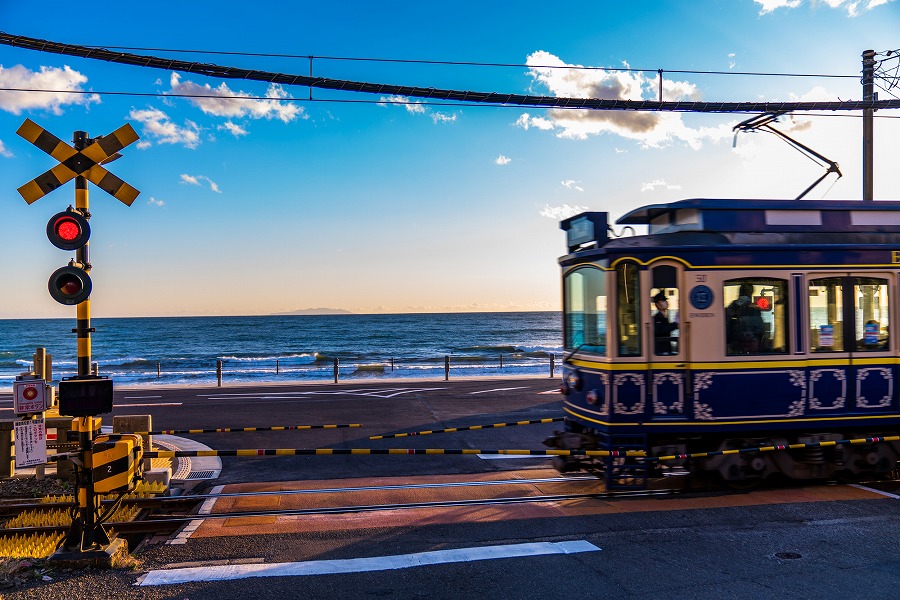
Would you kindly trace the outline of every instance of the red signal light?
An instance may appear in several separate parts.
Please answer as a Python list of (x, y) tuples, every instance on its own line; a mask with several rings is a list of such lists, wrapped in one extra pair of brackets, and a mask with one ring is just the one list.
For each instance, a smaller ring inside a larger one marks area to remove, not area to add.
[(47, 223), (47, 236), (51, 243), (58, 248), (65, 250), (75, 250), (84, 246), (88, 242), (90, 235), (90, 227), (88, 221), (81, 213), (71, 209), (54, 215)]
[(69, 218), (61, 218), (55, 223), (55, 227), (57, 234), (62, 239), (70, 242), (76, 239), (81, 233), (81, 229), (73, 219)]
[(758, 296), (754, 302), (758, 308), (762, 311), (772, 311), (772, 303), (769, 297), (763, 296)]

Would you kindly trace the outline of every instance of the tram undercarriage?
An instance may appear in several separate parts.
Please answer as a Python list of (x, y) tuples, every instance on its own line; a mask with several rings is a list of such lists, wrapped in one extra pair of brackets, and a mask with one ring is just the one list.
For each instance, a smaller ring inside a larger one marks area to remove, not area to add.
[[(594, 473), (603, 478), (608, 489), (648, 488), (651, 480), (668, 476), (712, 476), (729, 486), (737, 488), (752, 487), (770, 478), (779, 477), (790, 480), (831, 480), (852, 481), (868, 478), (886, 477), (897, 469), (900, 458), (900, 442), (860, 441), (896, 437), (898, 432), (864, 431), (819, 432), (793, 434), (778, 437), (771, 435), (749, 435), (742, 437), (706, 436), (614, 436), (583, 428), (576, 423), (568, 422), (566, 431), (558, 431), (544, 442), (548, 447), (565, 450), (643, 450), (649, 458), (631, 457), (560, 456), (553, 459), (554, 466), (559, 472), (585, 471)], [(706, 456), (679, 458), (692, 454), (702, 454)], [(656, 457), (680, 457), (660, 460)]]

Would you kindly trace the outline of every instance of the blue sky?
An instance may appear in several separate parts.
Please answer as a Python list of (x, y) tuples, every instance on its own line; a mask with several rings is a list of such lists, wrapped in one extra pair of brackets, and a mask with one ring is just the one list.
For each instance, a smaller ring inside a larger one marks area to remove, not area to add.
[[(741, 134), (734, 148), (731, 127), (747, 115), (562, 112), (529, 108), (423, 104), (412, 99), (324, 91), (266, 84), (119, 65), (0, 46), (0, 225), (7, 258), (0, 290), (0, 318), (72, 317), (75, 310), (53, 302), (46, 289), (48, 275), (73, 255), (52, 247), (45, 237), (46, 219), (75, 201), (72, 182), (27, 206), (15, 189), (55, 165), (55, 161), (14, 133), (27, 117), (68, 142), (76, 129), (101, 136), (129, 122), (142, 138), (107, 168), (142, 192), (130, 208), (91, 185), (93, 317), (267, 314), (316, 307), (343, 308), (357, 313), (558, 310), (560, 294), (556, 258), (566, 249), (557, 221), (577, 210), (607, 210), (615, 218), (638, 206), (693, 197), (793, 198), (825, 170), (769, 134)], [(664, 69), (664, 98), (721, 101), (859, 99), (861, 51), (900, 49), (900, 0), (707, 0), (556, 5), (542, 2), (434, 4), (173, 2), (104, 4), (76, 14), (69, 2), (47, 0), (38, 15), (30, 2), (0, 3), (0, 29), (7, 33), (81, 45), (155, 48), (136, 53), (300, 75), (312, 74), (336, 79), (504, 93), (656, 99), (656, 69)], [(861, 197), (861, 123), (858, 118), (799, 115), (778, 127), (840, 164), (845, 177), (822, 183), (809, 198), (857, 199)], [(876, 120), (875, 198), (900, 199), (895, 167), (900, 118)], [(513, 64), (495, 67), (335, 59), (354, 58)], [(843, 78), (745, 76), (737, 72), (849, 75)], [(549, 65), (647, 69), (653, 72), (548, 69)], [(174, 50), (293, 55), (297, 58), (178, 52)], [(82, 91), (90, 94), (3, 91), (11, 88)], [(189, 100), (171, 95), (199, 92), (219, 98)], [(724, 71), (727, 76), (665, 71)]]

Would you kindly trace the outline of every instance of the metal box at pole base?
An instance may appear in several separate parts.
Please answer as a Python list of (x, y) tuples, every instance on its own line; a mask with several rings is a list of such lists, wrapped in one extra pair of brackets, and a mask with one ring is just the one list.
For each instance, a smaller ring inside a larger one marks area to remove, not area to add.
[(95, 439), (93, 445), (93, 458), (92, 479), (94, 492), (98, 494), (125, 492), (132, 491), (143, 477), (143, 453), (141, 436), (136, 434), (102, 434)]

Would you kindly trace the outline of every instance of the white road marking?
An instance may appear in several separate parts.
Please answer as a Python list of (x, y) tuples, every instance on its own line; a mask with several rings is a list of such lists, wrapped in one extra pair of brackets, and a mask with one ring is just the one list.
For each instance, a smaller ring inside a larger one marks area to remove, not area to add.
[(500, 391), (507, 391), (521, 389), (527, 389), (528, 386), (520, 386), (522, 387), (498, 388), (493, 389), (470, 392), (469, 391), (469, 395), (481, 394), (486, 393)]
[(262, 564), (237, 564), (150, 571), (135, 584), (141, 586), (163, 585), (205, 581), (219, 581), (263, 577), (298, 576), (337, 574), (390, 570), (451, 563), (557, 554), (569, 554), (600, 551), (600, 548), (584, 540), (556, 543), (546, 542), (466, 548), (401, 555), (341, 560), (327, 560), (303, 562)]
[(871, 492), (888, 497), (894, 499), (900, 499), (900, 495), (898, 495), (888, 492), (880, 490), (857, 484), (848, 484), (849, 486)]
[(138, 407), (168, 406), (181, 406), (184, 404), (181, 402), (166, 402), (162, 403), (137, 403), (113, 404), (113, 408)]
[(560, 394), (560, 393), (559, 389), (555, 389), (553, 390), (545, 391), (543, 392), (539, 392), (540, 395), (555, 394)]

